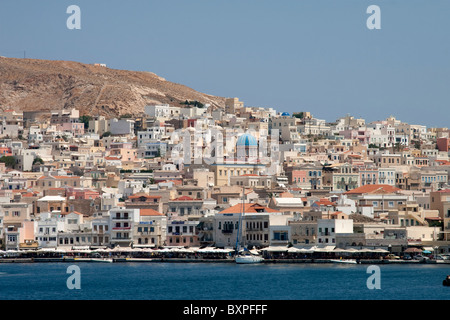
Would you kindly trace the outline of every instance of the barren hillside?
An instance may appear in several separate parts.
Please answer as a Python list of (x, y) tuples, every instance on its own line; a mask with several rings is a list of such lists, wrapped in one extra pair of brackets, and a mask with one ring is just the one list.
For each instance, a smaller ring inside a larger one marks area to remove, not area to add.
[(226, 99), (198, 92), (183, 85), (170, 82), (150, 72), (142, 72), (121, 70), (69, 61), (56, 61), (8, 58), (1, 57), (0, 62), (0, 109), (10, 109), (26, 111), (39, 110), (56, 110), (70, 108), (78, 108), (81, 114), (116, 116), (129, 113), (135, 115), (143, 112), (145, 105), (157, 103), (167, 103), (178, 106), (185, 100), (194, 100), (217, 107), (223, 107)]

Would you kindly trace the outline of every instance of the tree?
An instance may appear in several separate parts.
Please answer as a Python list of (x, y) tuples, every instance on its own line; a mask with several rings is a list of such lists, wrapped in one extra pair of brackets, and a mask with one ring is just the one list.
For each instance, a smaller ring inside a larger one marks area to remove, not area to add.
[(111, 132), (107, 131), (108, 132), (104, 132), (101, 137), (102, 138), (111, 136)]
[(89, 121), (91, 121), (93, 119), (92, 116), (88, 115), (83, 115), (79, 117), (79, 121), (82, 123), (84, 123), (84, 128), (87, 129), (89, 128)]
[(293, 113), (293, 116), (300, 119), (303, 119), (304, 115), (304, 112), (297, 112), (299, 113), (295, 112), (297, 113)]
[(42, 158), (38, 157), (36, 157), (33, 162), (33, 165), (38, 164), (44, 164), (44, 160), (43, 162)]
[(6, 163), (5, 164), (6, 167), (14, 168), (16, 161), (14, 156), (3, 156), (0, 158), (0, 162)]

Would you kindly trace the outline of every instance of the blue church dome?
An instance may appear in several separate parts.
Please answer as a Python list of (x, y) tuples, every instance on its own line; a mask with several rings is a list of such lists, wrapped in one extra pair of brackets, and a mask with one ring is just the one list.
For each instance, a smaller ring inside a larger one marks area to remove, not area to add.
[(291, 115), (287, 112), (283, 112), (282, 115), (283, 116), (289, 116)]
[(237, 141), (237, 146), (258, 146), (258, 143), (255, 137), (250, 134), (246, 133), (239, 137)]

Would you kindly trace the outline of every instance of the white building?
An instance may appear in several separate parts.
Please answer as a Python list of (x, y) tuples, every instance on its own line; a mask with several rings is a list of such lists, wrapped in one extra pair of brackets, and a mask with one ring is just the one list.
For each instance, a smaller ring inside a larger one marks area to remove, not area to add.
[(35, 224), (35, 238), (38, 242), (38, 246), (41, 248), (56, 248), (58, 245), (57, 239), (58, 237), (58, 232), (65, 232), (64, 228), (65, 224), (64, 219), (60, 217), (59, 213), (56, 214), (48, 212), (40, 214), (38, 219)]
[(353, 219), (317, 219), (317, 226), (318, 230), (317, 235), (317, 244), (321, 245), (325, 244), (334, 245), (336, 244), (336, 234), (349, 234), (353, 233)]
[(394, 168), (388, 167), (384, 167), (382, 168), (378, 168), (378, 184), (386, 184), (391, 186), (395, 186), (396, 184), (396, 171)]
[(151, 105), (145, 106), (145, 114), (150, 117), (163, 118), (178, 118), (181, 114), (181, 108), (179, 107), (175, 107), (171, 106), (168, 104), (161, 104), (159, 105)]
[(109, 211), (110, 226), (109, 224), (110, 236), (110, 243), (112, 246), (129, 247), (133, 244), (133, 232), (135, 224), (139, 223), (140, 215), (140, 209), (113, 209)]
[(135, 121), (131, 119), (111, 119), (110, 122), (110, 131), (112, 135), (134, 135), (134, 125)]

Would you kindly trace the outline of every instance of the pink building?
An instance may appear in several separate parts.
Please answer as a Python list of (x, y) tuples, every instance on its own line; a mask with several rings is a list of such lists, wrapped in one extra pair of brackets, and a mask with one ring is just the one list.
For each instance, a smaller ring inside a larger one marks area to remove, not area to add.
[(200, 245), (196, 228), (198, 221), (176, 220), (169, 220), (167, 223), (167, 229), (166, 246), (180, 246), (199, 247)]
[(100, 196), (99, 192), (93, 190), (87, 189), (71, 189), (67, 191), (67, 197), (69, 197), (69, 198), (73, 196), (75, 200), (83, 200), (96, 199), (100, 197)]
[(370, 140), (370, 131), (363, 129), (359, 129), (357, 130), (348, 130), (340, 131), (340, 135), (344, 136), (345, 139), (357, 139), (359, 140), (361, 144), (369, 144)]
[(291, 184), (300, 184), (307, 183), (308, 181), (308, 174), (306, 170), (293, 170), (290, 175), (291, 179), (289, 182)]
[(110, 156), (113, 157), (117, 157), (121, 159), (123, 161), (135, 161), (137, 152), (136, 149), (126, 148), (114, 148), (110, 150)]
[(84, 123), (70, 122), (65, 122), (65, 123), (60, 124), (58, 129), (62, 131), (70, 132), (74, 135), (83, 135), (84, 133)]
[(378, 184), (378, 181), (379, 173), (378, 169), (366, 168), (360, 168), (359, 171), (361, 186), (368, 185)]
[(437, 141), (437, 147), (439, 151), (443, 151), (448, 152), (450, 148), (450, 138), (438, 138)]

